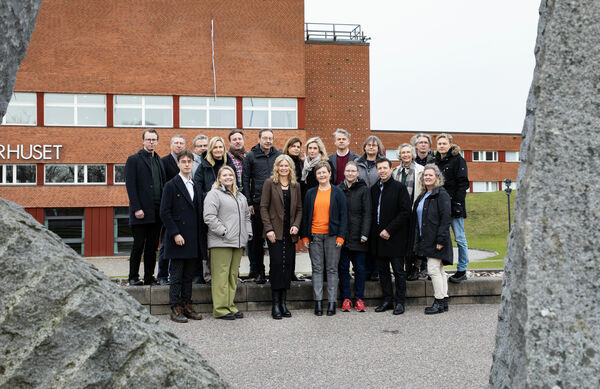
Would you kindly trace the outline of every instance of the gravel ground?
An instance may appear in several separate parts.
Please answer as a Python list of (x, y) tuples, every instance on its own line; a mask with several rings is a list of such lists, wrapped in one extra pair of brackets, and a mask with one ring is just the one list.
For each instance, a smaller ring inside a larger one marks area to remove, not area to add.
[(170, 321), (168, 316), (159, 316), (160, 321), (181, 338), (199, 351), (227, 382), (238, 388), (272, 388), (284, 386), (291, 388), (477, 388), (487, 387), (496, 330), (498, 305), (450, 305), (450, 312), (425, 317), (422, 307), (409, 307), (402, 316), (393, 316), (391, 312), (375, 313), (371, 306), (366, 313), (351, 312), (347, 313), (338, 312), (334, 317), (317, 317), (309, 310), (295, 310), (292, 318), (277, 321), (270, 318), (270, 312), (246, 312), (244, 319), (229, 322), (215, 319), (207, 315), (200, 321), (178, 324)]

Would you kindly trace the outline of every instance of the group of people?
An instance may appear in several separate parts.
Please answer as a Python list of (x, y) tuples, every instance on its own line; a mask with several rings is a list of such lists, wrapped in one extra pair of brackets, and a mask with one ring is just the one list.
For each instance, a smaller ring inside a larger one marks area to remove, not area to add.
[[(468, 254), (464, 228), (466, 190), (469, 186), (466, 164), (449, 133), (436, 136), (436, 151), (431, 151), (432, 139), (428, 134), (418, 134), (397, 149), (400, 165), (394, 169), (378, 136), (370, 136), (364, 141), (361, 156), (349, 151), (350, 135), (344, 128), (334, 131), (336, 151), (329, 156), (320, 137), (309, 138), (304, 145), (299, 137), (289, 137), (281, 151), (275, 148), (273, 130), (260, 130), (256, 146), (246, 153), (242, 129), (230, 131), (228, 151), (224, 138), (199, 135), (193, 140), (192, 151), (185, 150), (185, 138), (177, 134), (170, 139), (170, 154), (160, 159), (155, 151), (159, 136), (154, 129), (143, 131), (143, 149), (128, 158), (125, 169), (132, 232), (134, 240), (130, 260), (129, 285), (170, 285), (171, 319), (177, 322), (202, 319), (191, 304), (192, 283), (211, 283), (214, 317), (226, 320), (241, 319), (243, 315), (234, 304), (242, 249), (246, 247), (250, 264), (249, 278), (265, 284), (264, 245), (266, 239), (270, 262), (268, 278), (272, 293), (272, 317), (277, 320), (293, 316), (287, 307), (287, 292), (295, 278), (295, 261), (297, 241), (308, 249), (312, 268), (312, 282), (315, 315), (336, 315), (338, 285), (341, 295), (343, 311), (365, 311), (364, 292), (366, 279), (380, 280), (383, 299), (376, 312), (391, 310), (396, 316), (404, 312), (406, 282), (428, 274), (432, 281), (435, 297), (433, 305), (425, 309), (426, 315), (448, 311), (447, 277), (443, 266), (454, 263), (449, 228), (453, 229), (459, 252), (457, 271), (449, 280), (456, 283), (465, 280)], [(153, 277), (158, 240), (162, 239), (157, 280)], [(138, 277), (142, 252), (144, 256), (144, 281)], [(354, 297), (351, 290), (350, 263), (354, 272)], [(327, 286), (327, 305), (323, 305), (325, 281)]]

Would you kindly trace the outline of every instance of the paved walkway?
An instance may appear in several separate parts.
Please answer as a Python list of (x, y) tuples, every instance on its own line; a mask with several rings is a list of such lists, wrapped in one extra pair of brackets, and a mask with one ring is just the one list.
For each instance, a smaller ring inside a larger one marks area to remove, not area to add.
[[(113, 256), (111, 257), (86, 257), (91, 263), (110, 277), (128, 277), (129, 263), (128, 257), (122, 256)], [(297, 253), (296, 260), (296, 273), (311, 274), (311, 264), (308, 252)], [(469, 249), (469, 258), (471, 262), (475, 262), (484, 260), (497, 254), (497, 253), (485, 250)], [(240, 274), (245, 275), (249, 273), (249, 265), (248, 256), (242, 258), (240, 269)], [(268, 272), (269, 264), (268, 256), (265, 256), (265, 265)], [(454, 257), (458, 259), (458, 250), (454, 247)], [(143, 266), (140, 266), (140, 277), (143, 278)]]
[(179, 337), (199, 351), (227, 382), (238, 388), (480, 388), (487, 387), (495, 338), (498, 305), (450, 305), (450, 312), (425, 317), (422, 307), (409, 306), (405, 314), (393, 317), (390, 312), (376, 313), (371, 309), (365, 313), (340, 313), (332, 317), (317, 317), (309, 310), (292, 311), (294, 317), (277, 321), (270, 318), (270, 312), (249, 312), (244, 319), (229, 322), (205, 316), (204, 320), (182, 324), (171, 322), (167, 316), (159, 316), (159, 320)]

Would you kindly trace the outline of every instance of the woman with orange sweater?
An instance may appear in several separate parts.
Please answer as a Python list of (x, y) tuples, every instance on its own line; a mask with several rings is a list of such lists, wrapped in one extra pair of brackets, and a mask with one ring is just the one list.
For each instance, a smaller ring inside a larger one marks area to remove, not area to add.
[(328, 316), (335, 315), (336, 311), (335, 305), (337, 297), (338, 281), (338, 265), (342, 246), (344, 242), (347, 226), (347, 210), (345, 194), (340, 189), (330, 184), (331, 168), (328, 162), (319, 162), (315, 167), (315, 174), (319, 186), (310, 189), (306, 192), (301, 229), (301, 235), (304, 246), (309, 249), (309, 255), (311, 259), (312, 271), (313, 292), (315, 303), (315, 315), (319, 316), (323, 314), (322, 302), (323, 296), (323, 268), (325, 267), (327, 274)]

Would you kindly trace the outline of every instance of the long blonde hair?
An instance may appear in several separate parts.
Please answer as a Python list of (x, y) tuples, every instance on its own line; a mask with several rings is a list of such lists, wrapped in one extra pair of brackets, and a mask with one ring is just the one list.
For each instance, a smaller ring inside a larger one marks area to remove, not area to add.
[(227, 153), (225, 149), (225, 142), (223, 138), (219, 136), (214, 136), (216, 137), (211, 138), (209, 142), (208, 143), (206, 155), (205, 159), (209, 162), (211, 166), (215, 166), (215, 161), (213, 157), (212, 152), (216, 145), (216, 143), (220, 141), (222, 143), (224, 152), (223, 157), (223, 165), (227, 165)]
[(235, 179), (236, 179), (236, 174), (234, 170), (229, 166), (228, 165), (224, 165), (219, 169), (216, 180), (212, 187), (212, 189), (219, 189), (219, 188), (222, 184), (220, 183), (220, 179), (222, 175), (223, 172), (227, 170), (231, 172), (234, 178), (234, 183), (233, 183), (231, 191), (235, 198), (237, 195), (238, 190)]
[(272, 181), (276, 184), (280, 182), (280, 178), (278, 170), (281, 162), (286, 161), (289, 166), (289, 183), (294, 186), (297, 182), (297, 180), (295, 172), (294, 163), (290, 156), (285, 154), (281, 154), (275, 160), (271, 177)]
[(427, 164), (424, 169), (419, 175), (418, 179), (420, 183), (421, 187), (421, 194), (425, 194), (427, 192), (427, 188), (424, 182), (424, 174), (426, 170), (433, 170), (436, 176), (436, 181), (434, 185), (434, 189), (440, 187), (444, 187), (445, 179), (438, 166), (434, 164)]
[(321, 156), (320, 160), (323, 161), (327, 161), (328, 157), (325, 146), (323, 142), (320, 137), (314, 137), (307, 140), (305, 146), (306, 144), (306, 149), (308, 154), (308, 146), (312, 143), (316, 143), (318, 147)]

